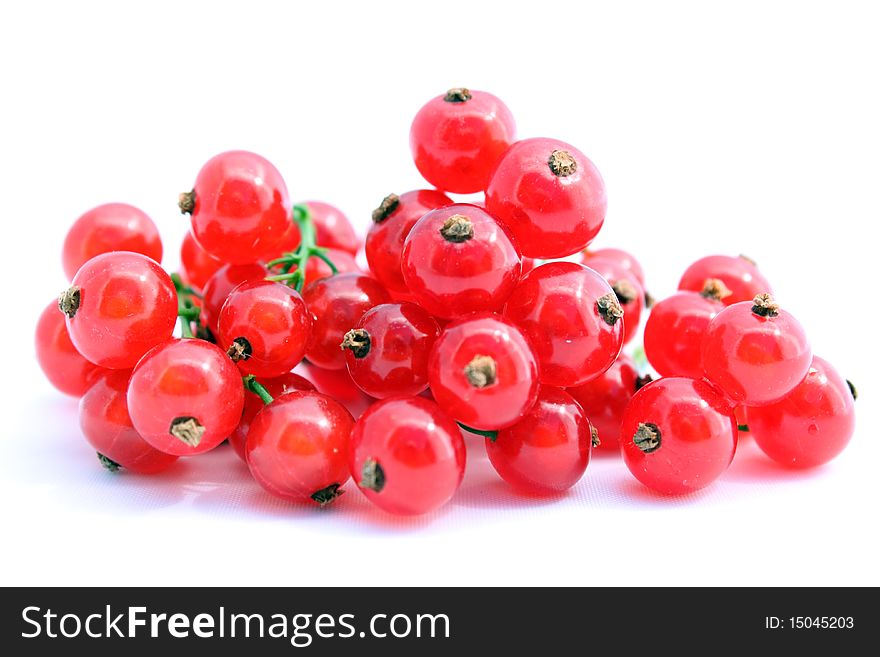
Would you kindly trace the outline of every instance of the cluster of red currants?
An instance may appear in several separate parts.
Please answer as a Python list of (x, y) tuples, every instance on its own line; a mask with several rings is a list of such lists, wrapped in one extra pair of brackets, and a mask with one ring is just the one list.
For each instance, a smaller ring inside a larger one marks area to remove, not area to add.
[[(635, 336), (648, 302), (642, 268), (633, 256), (618, 249), (587, 250), (604, 222), (607, 196), (598, 170), (584, 154), (565, 142), (542, 138), (515, 141), (515, 123), (505, 104), (489, 93), (456, 88), (430, 101), (416, 115), (409, 137), (416, 166), (434, 189), (387, 195), (375, 211), (364, 246), (370, 273), (361, 270), (355, 257), (361, 245), (346, 216), (325, 202), (291, 204), (285, 182), (272, 164), (253, 152), (224, 152), (208, 161), (178, 205), (192, 220), (181, 250), (182, 273), (169, 275), (160, 266), (162, 247), (156, 227), (144, 213), (123, 203), (99, 206), (78, 219), (64, 241), (63, 265), (72, 285), (40, 316), (36, 352), (46, 376), (62, 391), (80, 397), (81, 430), (107, 468), (151, 473), (228, 441), (262, 487), (281, 498), (325, 504), (336, 498), (350, 476), (371, 502), (394, 514), (421, 514), (447, 503), (462, 481), (466, 459), (465, 434), (483, 436), (491, 463), (505, 482), (530, 493), (550, 494), (567, 490), (585, 474), (593, 448), (619, 449), (627, 466), (642, 483), (662, 493), (684, 493), (704, 487), (718, 477), (733, 459), (739, 431), (748, 430), (768, 456), (788, 466), (814, 466), (834, 458), (852, 437), (854, 391), (827, 362), (813, 356), (800, 324), (774, 302), (767, 282), (748, 259), (714, 256), (693, 263), (682, 279), (678, 293), (654, 305), (644, 330), (645, 355), (662, 378), (641, 377), (621, 348)], [(345, 402), (354, 386), (372, 401), (356, 421)], [(481, 202), (457, 203), (446, 195), (484, 192)], [(298, 367), (319, 385), (291, 371)]]

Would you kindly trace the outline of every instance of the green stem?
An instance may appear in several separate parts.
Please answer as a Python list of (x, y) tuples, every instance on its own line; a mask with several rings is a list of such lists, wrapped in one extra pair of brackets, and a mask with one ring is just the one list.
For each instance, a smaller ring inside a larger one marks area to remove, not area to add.
[(292, 219), (297, 226), (300, 234), (300, 244), (294, 252), (287, 253), (266, 263), (267, 268), (281, 267), (281, 274), (266, 277), (266, 280), (286, 283), (298, 291), (302, 290), (304, 283), (304, 274), (309, 257), (317, 257), (327, 264), (333, 274), (338, 273), (338, 269), (327, 255), (326, 250), (317, 245), (315, 228), (307, 206), (303, 205), (294, 205), (292, 212)]
[(301, 244), (316, 246), (316, 234), (309, 209), (305, 204), (295, 204), (292, 209), (292, 220), (296, 223), (300, 233), (301, 239)]
[(114, 473), (118, 471), (121, 467), (120, 465), (103, 454), (98, 451), (97, 456), (100, 463), (109, 471)]
[(185, 318), (191, 321), (197, 321), (200, 316), (200, 309), (196, 307), (183, 304), (179, 303), (178, 310), (178, 317)]
[(741, 432), (749, 432), (750, 430), (749, 426), (740, 424), (739, 426), (738, 424), (738, 431)]
[(460, 422), (456, 422), (460, 427), (471, 433), (485, 437), (489, 439), (493, 442), (497, 439), (498, 431), (485, 430), (481, 430), (470, 427)]
[(327, 255), (325, 250), (321, 248), (316, 249), (313, 255), (317, 257), (327, 264), (331, 270), (332, 274), (338, 274), (338, 269), (332, 261)]
[(269, 281), (278, 282), (287, 282), (297, 278), (298, 270), (290, 273), (284, 273), (265, 277), (265, 280)]
[(646, 355), (643, 345), (639, 345), (633, 350), (632, 359), (640, 373), (647, 370), (649, 364)]
[(192, 330), (191, 323), (194, 322), (199, 323), (200, 315), (200, 308), (196, 306), (192, 297), (201, 298), (201, 295), (191, 287), (185, 285), (181, 277), (178, 273), (171, 273), (170, 277), (176, 289), (178, 300), (178, 316), (180, 320), (181, 334), (182, 338), (194, 338), (195, 336)]
[(274, 399), (265, 387), (257, 381), (253, 375), (250, 375), (243, 377), (243, 382), (246, 389), (255, 394), (258, 395), (265, 404), (270, 404)]
[(193, 338), (195, 337), (192, 331), (190, 323), (190, 319), (182, 315), (179, 316), (181, 330), (181, 334), (182, 338)]
[(192, 296), (201, 299), (202, 295), (198, 291), (184, 283), (180, 274), (175, 272), (170, 274), (170, 277), (174, 285), (178, 295)]
[(180, 322), (182, 338), (194, 338), (195, 336), (191, 327), (191, 322), (198, 322), (200, 315), (200, 309), (194, 305), (192, 301), (185, 295), (178, 296), (178, 315)]
[(269, 269), (283, 264), (283, 265), (287, 266), (293, 264), (290, 260), (290, 254), (286, 254), (280, 257), (269, 261), (264, 264)]

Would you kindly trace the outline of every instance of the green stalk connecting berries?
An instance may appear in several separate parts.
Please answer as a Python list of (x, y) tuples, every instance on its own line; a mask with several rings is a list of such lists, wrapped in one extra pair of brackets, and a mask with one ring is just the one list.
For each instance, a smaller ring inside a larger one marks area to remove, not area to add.
[(274, 399), (267, 389), (255, 379), (254, 375), (248, 375), (243, 378), (245, 389), (257, 395), (265, 404), (269, 404), (274, 401)]
[(201, 295), (195, 290), (189, 286), (185, 285), (181, 277), (178, 273), (172, 273), (170, 276), (178, 296), (178, 316), (180, 320), (181, 334), (183, 338), (195, 338), (191, 326), (191, 322), (199, 322), (200, 310), (193, 301), (193, 297), (201, 299)]
[[(304, 286), (306, 265), (310, 257), (317, 257), (327, 264), (333, 274), (338, 273), (338, 269), (327, 255), (326, 249), (317, 245), (314, 224), (307, 206), (303, 205), (294, 205), (292, 213), (292, 218), (299, 230), (300, 236), (300, 244), (297, 249), (267, 263), (268, 268), (281, 266), (281, 274), (270, 276), (265, 280), (283, 282), (300, 292)], [(296, 267), (295, 271), (290, 270)]]
[(491, 442), (495, 442), (498, 436), (498, 431), (488, 430), (481, 430), (470, 427), (460, 422), (456, 423), (463, 429), (473, 434), (482, 436), (488, 438)]

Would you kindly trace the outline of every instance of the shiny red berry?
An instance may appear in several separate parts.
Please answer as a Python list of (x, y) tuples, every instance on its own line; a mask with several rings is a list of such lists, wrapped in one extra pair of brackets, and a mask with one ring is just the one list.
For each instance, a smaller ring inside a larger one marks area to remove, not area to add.
[(81, 266), (87, 261), (97, 255), (114, 251), (128, 251), (142, 254), (160, 263), (162, 259), (163, 249), (158, 229), (152, 220), (142, 211), (135, 207), (122, 203), (108, 203), (91, 209), (76, 220), (69, 230), (65, 238), (62, 254), (63, 269), (68, 280), (72, 280)]
[(567, 256), (585, 248), (597, 235), (604, 221), (607, 203), (604, 184), (598, 171), (591, 161), (573, 146), (553, 139), (536, 138), (516, 142), (503, 156), (493, 174), (486, 193), (486, 207), (488, 212), (511, 230), (523, 255), (538, 258), (555, 258)]
[(470, 427), (482, 430), (497, 430), (517, 423), (534, 405), (538, 392), (538, 366), (530, 344), (517, 327), (500, 317), (484, 313), (450, 323), (436, 342), (429, 361), (428, 373), (431, 392), (442, 409), (456, 420)]
[(402, 256), (402, 272), (409, 291), (423, 308), (435, 316), (448, 319), (460, 317), (473, 312), (500, 310), (521, 277), (521, 257), (505, 229), (483, 210), (473, 205), (455, 204), (428, 213), (417, 222), (407, 237)]
[(441, 331), (435, 319), (419, 306), (411, 303), (392, 303), (379, 305), (366, 312), (357, 324), (345, 335), (341, 346), (346, 350), (345, 357), (347, 368), (353, 380), (365, 393), (380, 399), (400, 395), (412, 396), (423, 392), (428, 386), (428, 361), (431, 350)]
[(259, 377), (278, 377), (291, 370), (302, 360), (311, 335), (312, 318), (299, 292), (281, 283), (262, 280), (242, 283), (230, 293), (221, 310), (218, 323), (220, 345), (244, 374), (252, 374)]
[(218, 321), (222, 307), (232, 290), (242, 283), (263, 280), (269, 273), (264, 265), (257, 263), (242, 265), (223, 265), (210, 277), (204, 287), (202, 300), (200, 321), (216, 335), (219, 333)]
[[(238, 424), (233, 432), (229, 435), (228, 440), (236, 453), (242, 460), (246, 461), (246, 440), (252, 421), (256, 415), (266, 404), (258, 395), (246, 392), (242, 414)], [(292, 372), (288, 372), (281, 376), (273, 378), (261, 378), (259, 382), (273, 398), (277, 398), (290, 392), (303, 391), (312, 391), (316, 390), (315, 386), (305, 378)]]
[(79, 422), (84, 437), (97, 452), (102, 463), (109, 469), (114, 470), (120, 467), (138, 474), (152, 474), (166, 469), (177, 460), (177, 456), (159, 451), (144, 440), (134, 428), (128, 412), (126, 397), (130, 372), (122, 370), (103, 372), (80, 400), (79, 413)]
[(59, 306), (66, 316), (67, 329), (72, 343), (85, 358), (102, 367), (113, 369), (131, 369), (149, 349), (171, 337), (178, 313), (176, 291), (169, 275), (154, 261), (142, 254), (121, 251), (102, 254), (93, 258), (81, 267), (72, 281), (72, 286), (61, 295)]
[(814, 356), (811, 367), (803, 381), (780, 401), (765, 406), (748, 408), (748, 424), (750, 433), (759, 447), (771, 458), (781, 464), (797, 468), (814, 467), (828, 462), (840, 454), (850, 441), (855, 428), (854, 389), (825, 359)]
[(779, 400), (793, 390), (805, 377), (812, 361), (812, 352), (803, 328), (795, 318), (776, 304), (770, 295), (758, 295), (753, 301), (737, 303), (724, 309), (712, 319), (705, 331), (701, 346), (701, 358), (705, 376), (727, 394), (735, 403), (753, 406), (768, 404)]
[(637, 392), (630, 402), (621, 422), (620, 441), (624, 462), (636, 478), (647, 487), (664, 494), (684, 494), (703, 488), (717, 479), (729, 466), (736, 448), (737, 428), (732, 408), (719, 390), (704, 381), (684, 378), (668, 377), (650, 383)]
[(346, 368), (338, 369), (326, 369), (312, 365), (306, 360), (299, 368), (315, 386), (318, 391), (329, 396), (343, 404), (355, 418), (359, 417), (367, 408), (375, 402), (374, 398), (367, 395), (355, 384)]
[(180, 207), (183, 212), (191, 214), (192, 231), (199, 244), (212, 255), (224, 262), (234, 264), (252, 263), (271, 255), (286, 233), (290, 224), (291, 205), (286, 186), (278, 170), (264, 157), (245, 151), (228, 151), (211, 158), (200, 170), (192, 192), (181, 194)]
[(365, 246), (365, 254), (372, 274), (392, 294), (408, 293), (408, 289), (401, 270), (401, 259), (405, 241), (411, 229), (420, 218), (429, 211), (453, 204), (452, 200), (444, 194), (435, 190), (416, 190), (399, 195), (390, 193), (372, 213), (372, 224), (366, 237)]
[(68, 334), (64, 315), (58, 311), (58, 301), (53, 301), (42, 311), (37, 324), (35, 338), (35, 345), (37, 360), (42, 370), (52, 385), (61, 392), (76, 397), (81, 397), (91, 386), (103, 370), (83, 357), (75, 348)]
[(583, 475), (589, 463), (593, 436), (591, 424), (580, 405), (566, 392), (558, 388), (542, 386), (537, 401), (530, 411), (517, 423), (498, 432), (496, 439), (486, 438), (486, 449), (490, 462), (501, 477), (508, 483), (524, 492), (542, 495), (562, 492), (574, 486)]
[(459, 88), (455, 88), (432, 99), (419, 110), (412, 124), (410, 132), (410, 147), (416, 166), (427, 181), (440, 189), (456, 193), (472, 193), (485, 190), (492, 171), (504, 152), (515, 140), (516, 130), (514, 118), (507, 107), (500, 99), (486, 92)]
[(360, 241), (349, 220), (343, 212), (331, 204), (319, 201), (306, 201), (302, 203), (307, 207), (315, 228), (317, 245), (326, 248), (332, 248), (347, 252), (355, 256), (360, 246)]
[(203, 249), (195, 240), (191, 232), (187, 232), (182, 242), (180, 256), (182, 274), (185, 281), (191, 286), (201, 290), (210, 278), (223, 264), (222, 262)]
[(712, 319), (724, 309), (722, 301), (724, 288), (718, 279), (709, 279), (715, 281), (714, 285), (710, 283), (702, 294), (688, 291), (679, 292), (655, 304), (646, 323), (643, 339), (646, 356), (654, 369), (662, 376), (682, 376), (692, 378), (703, 378), (701, 347), (703, 337)]
[(644, 288), (645, 282), (645, 276), (643, 267), (637, 259), (630, 253), (624, 250), (616, 248), (602, 248), (600, 249), (588, 249), (583, 252), (581, 261), (589, 267), (596, 269), (591, 263), (592, 260), (602, 260), (614, 262), (637, 278)]
[(346, 273), (315, 281), (304, 289), (303, 298), (314, 320), (311, 340), (307, 349), (306, 356), (311, 363), (327, 369), (341, 369), (345, 367), (345, 353), (340, 346), (346, 333), (357, 323), (365, 312), (377, 305), (389, 302), (390, 297), (383, 287), (374, 279), (364, 274)]
[(347, 455), (349, 440), (354, 423), (352, 416), (340, 403), (321, 393), (310, 391), (299, 391), (282, 395), (259, 411), (251, 423), (246, 442), (246, 458), (250, 471), (261, 486), (274, 495), (294, 502), (313, 501), (324, 506), (341, 494), (340, 488), (349, 478)]
[(400, 515), (414, 515), (428, 513), (447, 503), (459, 487), (465, 470), (466, 450), (459, 428), (435, 403), (421, 397), (397, 397), (378, 402), (363, 414), (354, 427), (349, 448), (349, 464), (351, 475), (368, 499), (387, 512)]
[(622, 353), (612, 366), (601, 375), (586, 383), (566, 390), (581, 406), (593, 426), (598, 431), (599, 450), (617, 452), (621, 421), (628, 403), (639, 387), (638, 371), (630, 358)]
[(707, 280), (712, 279), (719, 279), (730, 292), (722, 301), (726, 305), (752, 300), (757, 294), (772, 293), (771, 285), (760, 272), (754, 262), (743, 256), (734, 257), (721, 255), (714, 255), (701, 258), (688, 267), (679, 282), (678, 289), (699, 292), (703, 290)]
[(504, 309), (504, 317), (519, 327), (530, 340), (540, 363), (541, 383), (559, 387), (567, 387), (580, 385), (598, 376), (610, 367), (621, 351), (624, 333), (623, 311), (612, 288), (598, 273), (582, 265), (570, 262), (552, 262), (539, 266), (523, 277), (512, 293)]
[(169, 454), (188, 456), (205, 452), (217, 446), (233, 432), (241, 417), (244, 398), (244, 389), (239, 371), (225, 353), (211, 343), (196, 339), (172, 339), (156, 347), (146, 354), (133, 370), (127, 396), (127, 403), (132, 422), (139, 434), (154, 447)]

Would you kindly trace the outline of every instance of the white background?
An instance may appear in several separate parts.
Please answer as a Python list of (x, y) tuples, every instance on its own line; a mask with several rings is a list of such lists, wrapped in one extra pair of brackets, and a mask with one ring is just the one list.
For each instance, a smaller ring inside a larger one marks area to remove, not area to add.
[[(331, 2), (323, 3), (4, 3), (0, 15), (0, 159), (4, 370), (0, 487), (2, 584), (605, 584), (879, 584), (877, 552), (877, 320), (876, 228), (880, 213), (879, 25), (868, 3), (710, 3), (458, 2), (432, 3)], [(553, 136), (574, 143), (594, 160), (607, 182), (610, 213), (596, 246), (621, 246), (639, 254), (655, 297), (670, 294), (687, 263), (708, 253), (748, 254), (759, 262), (782, 302), (808, 329), (815, 349), (860, 386), (859, 427), (849, 450), (830, 465), (802, 474), (780, 471), (748, 444), (721, 481), (701, 494), (675, 499), (658, 498), (639, 486), (617, 459), (596, 459), (579, 485), (561, 500), (519, 498), (498, 481), (475, 442), (467, 477), (453, 503), (429, 517), (401, 521), (370, 508), (354, 489), (325, 511), (290, 506), (261, 492), (229, 449), (189, 461), (158, 477), (112, 476), (101, 469), (77, 431), (76, 402), (57, 393), (43, 380), (33, 357), (32, 336), (37, 314), (65, 285), (59, 254), (66, 227), (83, 211), (104, 201), (128, 201), (154, 217), (165, 238), (167, 266), (174, 267), (187, 220), (176, 212), (176, 193), (189, 189), (201, 163), (217, 152), (238, 147), (264, 154), (282, 170), (294, 199), (321, 198), (341, 206), (362, 230), (382, 196), (423, 186), (407, 151), (409, 122), (422, 103), (453, 85), (492, 91), (510, 105), (522, 136)]]

